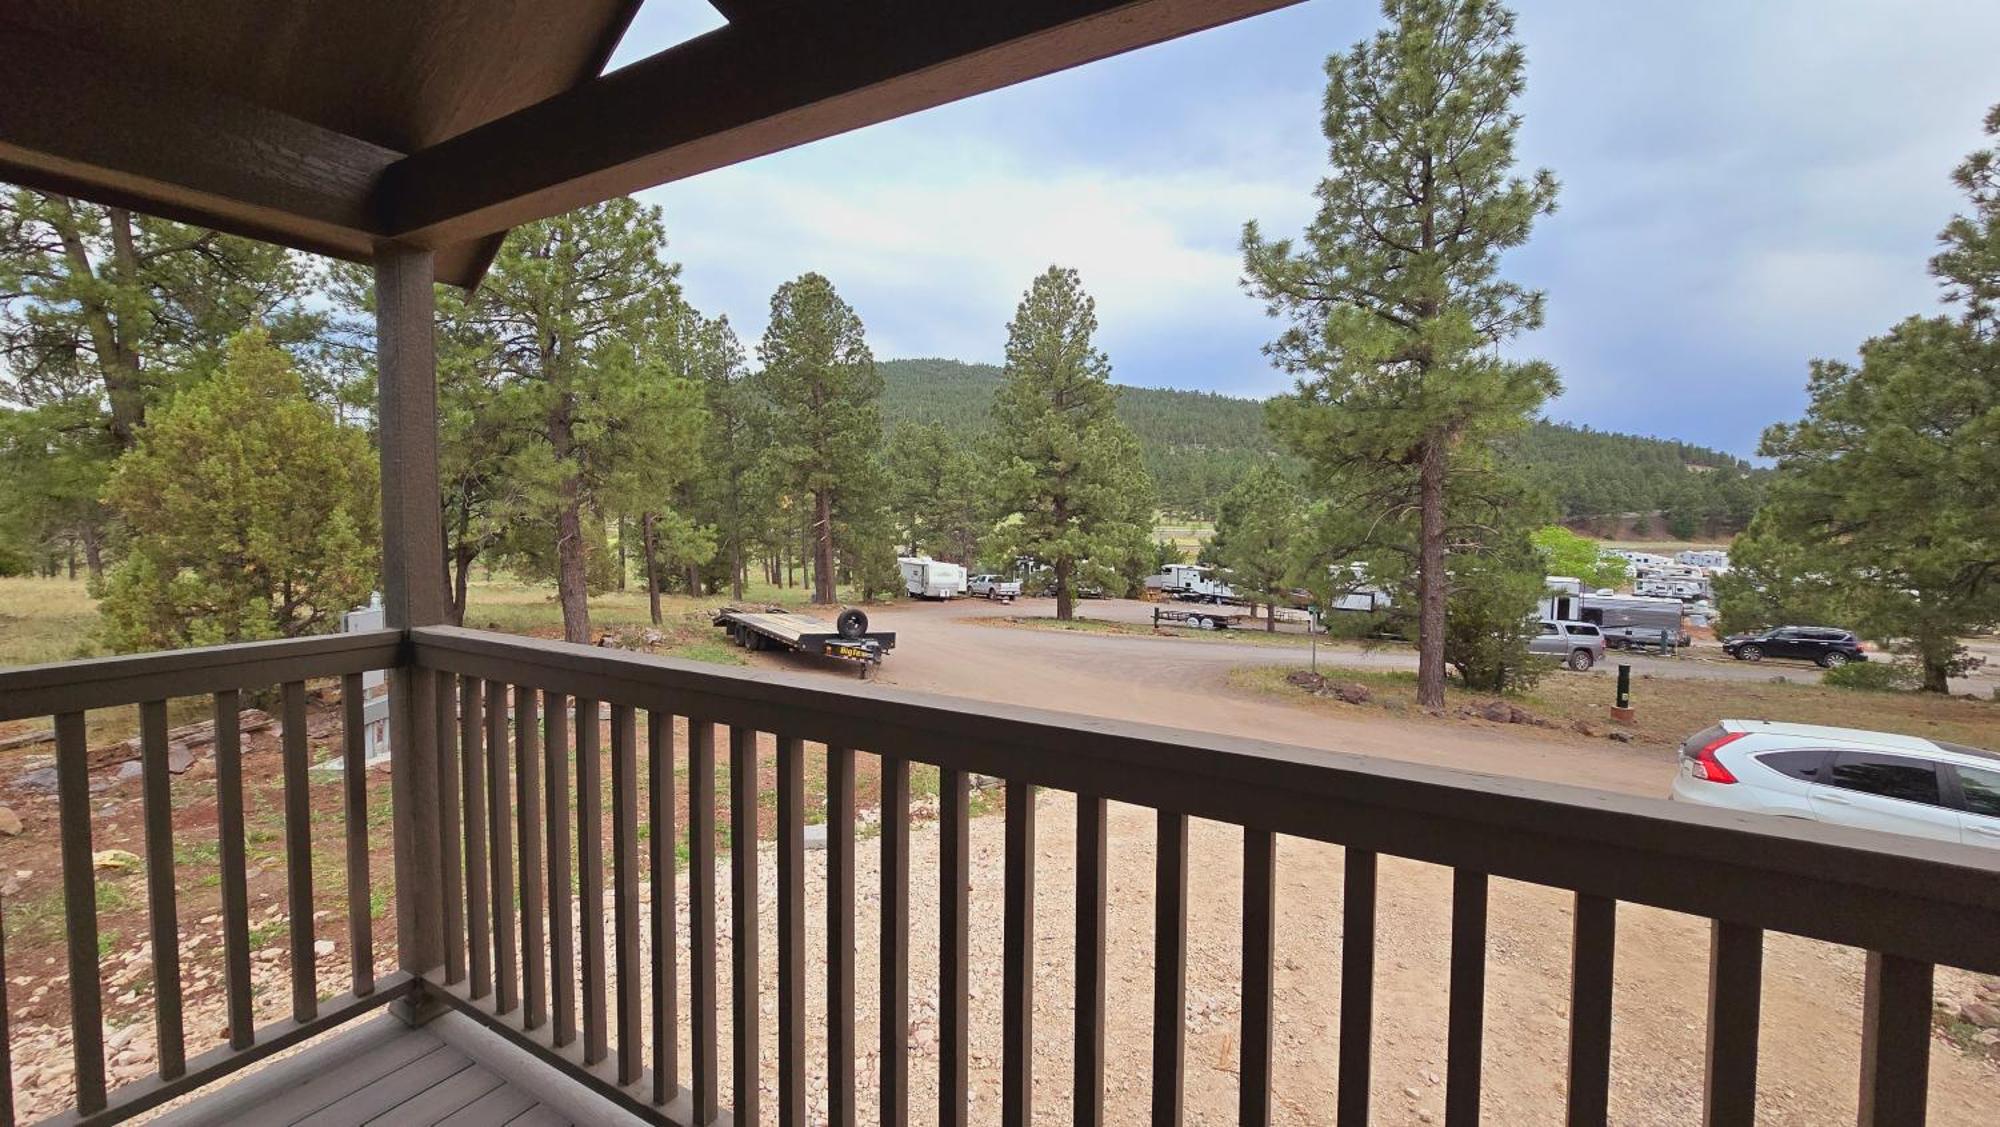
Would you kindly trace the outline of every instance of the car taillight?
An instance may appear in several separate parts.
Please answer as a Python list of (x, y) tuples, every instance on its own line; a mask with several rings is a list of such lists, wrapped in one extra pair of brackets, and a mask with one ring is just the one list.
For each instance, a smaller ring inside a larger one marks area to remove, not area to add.
[(1690, 755), (1692, 772), (1695, 777), (1717, 784), (1734, 784), (1739, 780), (1716, 758), (1716, 753), (1720, 748), (1748, 734), (1743, 732), (1731, 732), (1722, 735), (1696, 750)]

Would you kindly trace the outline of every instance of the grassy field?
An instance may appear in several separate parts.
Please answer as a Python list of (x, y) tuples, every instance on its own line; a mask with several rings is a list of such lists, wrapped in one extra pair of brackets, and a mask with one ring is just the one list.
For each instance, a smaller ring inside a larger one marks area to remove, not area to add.
[[(1638, 676), (1633, 685), (1634, 724), (1618, 726), (1639, 743), (1670, 746), (1721, 718), (1784, 720), (1885, 731), (2000, 748), (2000, 703), (1915, 693), (1876, 693), (1783, 682), (1701, 681), (1698, 692), (1687, 691), (1690, 681)], [(1288, 668), (1262, 666), (1239, 668), (1229, 674), (1232, 686), (1336, 713), (1380, 716), (1384, 711), (1428, 723), (1491, 723), (1459, 712), (1461, 705), (1476, 710), (1498, 697), (1455, 689), (1447, 694), (1451, 707), (1443, 717), (1431, 717), (1415, 706), (1415, 674), (1332, 667), (1323, 653), (1319, 668), (1331, 681), (1366, 685), (1374, 698), (1364, 704), (1348, 704), (1331, 697), (1315, 696), (1287, 682)], [(1551, 672), (1533, 690), (1507, 699), (1514, 705), (1563, 729), (1583, 724), (1600, 733), (1614, 728), (1607, 715), (1613, 689), (1610, 679)]]
[(92, 638), (98, 619), (95, 603), (82, 580), (27, 578), (0, 578), (0, 668), (67, 660), (97, 655)]

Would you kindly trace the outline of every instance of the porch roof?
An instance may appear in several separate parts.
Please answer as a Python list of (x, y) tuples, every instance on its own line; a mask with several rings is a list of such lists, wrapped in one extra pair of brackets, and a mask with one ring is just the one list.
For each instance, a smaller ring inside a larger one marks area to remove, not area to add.
[(439, 280), (476, 285), (507, 227), (1265, 11), (1297, 0), (867, 0), (838, 4), (777, 0), (711, 0), (729, 24), (608, 74), (602, 71), (641, 0), (126, 0), (114, 4), (50, 0), (0, 15), (0, 179), (363, 262), (385, 241), (435, 251)]

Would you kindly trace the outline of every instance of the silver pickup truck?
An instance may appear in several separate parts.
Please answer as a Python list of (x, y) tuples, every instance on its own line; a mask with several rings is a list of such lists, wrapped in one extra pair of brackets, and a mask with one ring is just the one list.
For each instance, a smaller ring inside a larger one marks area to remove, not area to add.
[(1009, 580), (997, 574), (972, 575), (968, 580), (967, 591), (972, 596), (1004, 601), (1010, 601), (1021, 596), (1022, 584), (1017, 580)]

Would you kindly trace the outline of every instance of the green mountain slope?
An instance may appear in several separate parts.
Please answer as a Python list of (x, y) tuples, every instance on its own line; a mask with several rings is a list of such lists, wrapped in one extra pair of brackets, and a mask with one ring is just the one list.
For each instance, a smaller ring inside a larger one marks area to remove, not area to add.
[[(1511, 455), (1558, 501), (1566, 518), (1577, 520), (1612, 513), (1669, 511), (1713, 529), (1739, 526), (1753, 508), (1758, 481), (1749, 464), (1729, 454), (1674, 441), (1541, 422), (1511, 441)], [(1163, 509), (1196, 517), (1212, 517), (1219, 497), (1248, 469), (1263, 460), (1284, 457), (1265, 427), (1262, 402), (1205, 392), (1126, 387), (1120, 393), (1119, 414), (1138, 436)], [(935, 358), (880, 361), (885, 384), (881, 410), (887, 428), (906, 421), (936, 424), (968, 437), (987, 429), (989, 404), (1003, 377), (999, 367)]]

